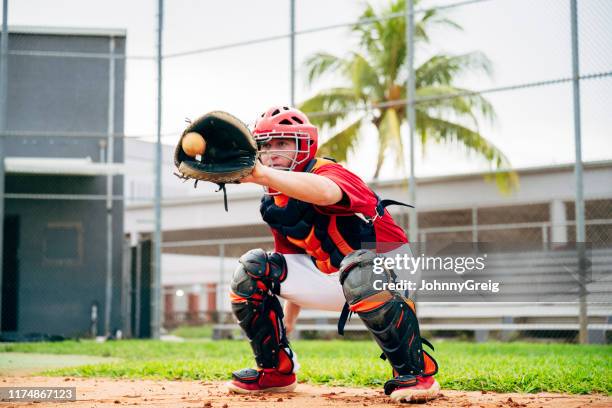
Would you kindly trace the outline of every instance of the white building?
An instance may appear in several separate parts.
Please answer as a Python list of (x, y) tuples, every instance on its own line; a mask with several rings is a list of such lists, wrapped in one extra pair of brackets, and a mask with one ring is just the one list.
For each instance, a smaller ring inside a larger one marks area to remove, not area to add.
[[(227, 285), (237, 257), (250, 248), (271, 246), (269, 230), (260, 218), (258, 206), (263, 192), (258, 185), (228, 185), (229, 213), (224, 210), (222, 193), (214, 191), (216, 186), (203, 182), (194, 190), (192, 181), (184, 184), (173, 175), (173, 148), (168, 146), (164, 149), (162, 222), (164, 247), (162, 278), (167, 294), (166, 306), (172, 306), (176, 311), (189, 310), (186, 293), (200, 293), (209, 300), (200, 303), (198, 307), (215, 304), (218, 310), (228, 310)], [(574, 241), (574, 208), (575, 182), (572, 164), (517, 169), (520, 186), (510, 194), (501, 193), (494, 182), (485, 181), (485, 174), (461, 174), (417, 179), (417, 187), (420, 241), (435, 240), (478, 241), (507, 241), (518, 240), (536, 245), (560, 244)], [(584, 190), (587, 224), (587, 241), (592, 241), (594, 246), (612, 247), (612, 160), (584, 163)], [(126, 177), (126, 203), (125, 232), (135, 242), (141, 237), (149, 236), (154, 228), (152, 195), (154, 171), (150, 173)], [(127, 165), (151, 166), (154, 155), (153, 144), (129, 140), (126, 144), (126, 161)], [(371, 184), (373, 188), (382, 198), (408, 201), (407, 184), (402, 180), (388, 180)], [(408, 215), (403, 207), (394, 206), (388, 208), (403, 227), (407, 227)], [(194, 265), (201, 266), (200, 271), (192, 271)], [(226, 258), (222, 265), (219, 255)], [(176, 291), (183, 296), (176, 297)]]

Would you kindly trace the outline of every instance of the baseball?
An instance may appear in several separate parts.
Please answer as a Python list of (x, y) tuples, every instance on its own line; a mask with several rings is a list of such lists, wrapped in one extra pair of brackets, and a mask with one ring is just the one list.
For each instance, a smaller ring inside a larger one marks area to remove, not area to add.
[(202, 135), (198, 133), (194, 132), (188, 132), (184, 137), (182, 141), (182, 147), (185, 153), (189, 156), (194, 157), (198, 155), (202, 155), (206, 148), (206, 142)]

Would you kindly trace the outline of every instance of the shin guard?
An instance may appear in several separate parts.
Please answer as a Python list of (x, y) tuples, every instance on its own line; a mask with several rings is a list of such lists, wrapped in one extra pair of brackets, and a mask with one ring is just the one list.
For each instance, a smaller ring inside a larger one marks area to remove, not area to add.
[(233, 312), (237, 319), (239, 324), (249, 339), (257, 364), (259, 368), (275, 368), (281, 373), (290, 373), (296, 370), (294, 359), (294, 354), (289, 347), (289, 342), (287, 338), (283, 321), (283, 311), (277, 296), (280, 292), (280, 284), (286, 278), (287, 270), (285, 260), (281, 254), (273, 253), (267, 253), (259, 248), (248, 252), (239, 259), (239, 265), (233, 275), (230, 296)]
[(421, 338), (414, 303), (395, 291), (374, 289), (374, 280), (381, 280), (388, 283), (395, 281), (395, 273), (387, 269), (381, 274), (374, 274), (374, 259), (377, 255), (372, 252), (365, 250), (359, 250), (350, 254), (343, 260), (340, 270), (340, 279), (345, 297), (350, 311), (357, 313), (371, 333), (383, 352), (382, 358), (387, 359), (392, 366), (394, 377), (429, 376), (434, 375), (437, 371), (438, 366), (436, 362), (423, 348), (423, 344), (432, 345), (426, 340)]

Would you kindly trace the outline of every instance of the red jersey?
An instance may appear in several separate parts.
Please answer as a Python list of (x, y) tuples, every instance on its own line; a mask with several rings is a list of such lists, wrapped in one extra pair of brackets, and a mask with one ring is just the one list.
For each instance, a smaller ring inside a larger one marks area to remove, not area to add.
[[(313, 206), (316, 210), (323, 214), (336, 215), (346, 215), (361, 214), (369, 219), (375, 217), (378, 198), (375, 194), (359, 176), (338, 164), (334, 163), (329, 163), (314, 169), (312, 173), (329, 178), (340, 187), (343, 193), (343, 197), (339, 203), (329, 206)], [(408, 240), (402, 228), (397, 225), (386, 209), (383, 216), (377, 218), (374, 222), (374, 226), (377, 242), (402, 243), (407, 243)], [(275, 245), (275, 252), (286, 254), (296, 254), (305, 253), (303, 249), (291, 243), (276, 230), (272, 228)]]

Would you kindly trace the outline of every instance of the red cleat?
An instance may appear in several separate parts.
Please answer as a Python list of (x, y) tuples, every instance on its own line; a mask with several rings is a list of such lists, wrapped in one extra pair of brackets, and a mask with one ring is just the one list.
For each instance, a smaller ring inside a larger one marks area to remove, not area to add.
[(433, 376), (420, 376), (404, 375), (402, 376), (398, 376), (386, 382), (384, 387), (385, 389), (385, 393), (392, 399), (399, 402), (425, 402), (437, 398), (439, 394), (440, 388), (439, 384)]
[(230, 392), (245, 394), (248, 393), (274, 392), (291, 392), (297, 387), (297, 379), (295, 373), (287, 374), (283, 374), (273, 368), (269, 369), (243, 369), (232, 373), (233, 380), (226, 384)]

